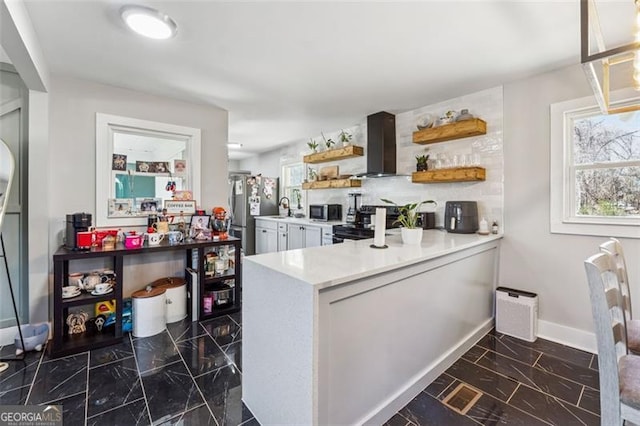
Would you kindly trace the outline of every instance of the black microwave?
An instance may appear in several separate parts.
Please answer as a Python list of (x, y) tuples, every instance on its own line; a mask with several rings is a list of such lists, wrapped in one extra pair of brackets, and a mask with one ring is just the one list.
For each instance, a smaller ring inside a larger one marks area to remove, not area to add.
[(342, 220), (342, 205), (338, 204), (321, 204), (317, 205), (309, 205), (309, 218), (314, 220), (327, 221)]

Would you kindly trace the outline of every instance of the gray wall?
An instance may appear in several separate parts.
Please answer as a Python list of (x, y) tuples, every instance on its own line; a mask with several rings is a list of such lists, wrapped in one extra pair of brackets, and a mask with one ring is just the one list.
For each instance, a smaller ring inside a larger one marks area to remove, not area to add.
[[(504, 85), (505, 223), (505, 236), (501, 252), (500, 284), (536, 292), (539, 296), (541, 327), (541, 333), (559, 340), (568, 339), (575, 345), (589, 347), (589, 341), (580, 339), (593, 331), (591, 310), (583, 260), (590, 256), (606, 238), (558, 234), (550, 234), (550, 185), (561, 185), (561, 182), (550, 182), (550, 133), (549, 106), (553, 103), (592, 95), (581, 67), (576, 65)], [(622, 239), (629, 271), (633, 303), (640, 307), (640, 294), (636, 283), (640, 280), (640, 239)]]
[(251, 173), (255, 175), (260, 174), (267, 177), (280, 177), (281, 171), (281, 147), (267, 152), (238, 161), (238, 170), (246, 170), (251, 171)]
[[(51, 194), (49, 205), (33, 206), (47, 210), (49, 219), (49, 259), (62, 243), (65, 214), (83, 211), (95, 214), (95, 117), (98, 112), (198, 128), (202, 129), (201, 178), (202, 200), (197, 200), (199, 205), (209, 210), (215, 205), (227, 205), (227, 173), (228, 167), (226, 142), (228, 138), (228, 112), (212, 106), (190, 103), (82, 80), (58, 76), (52, 76), (49, 94), (49, 154), (50, 179), (42, 176), (39, 184), (48, 185)], [(32, 322), (48, 320), (46, 308), (37, 310), (40, 314), (36, 315), (32, 305)], [(47, 297), (42, 297), (42, 303), (46, 302)], [(165, 271), (157, 271), (160, 275)]]

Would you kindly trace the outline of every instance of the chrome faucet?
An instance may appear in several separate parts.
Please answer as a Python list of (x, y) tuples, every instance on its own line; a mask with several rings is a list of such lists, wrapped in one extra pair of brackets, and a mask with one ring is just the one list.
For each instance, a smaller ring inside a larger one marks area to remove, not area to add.
[(285, 207), (286, 206), (282, 204), (283, 200), (285, 200), (287, 201), (286, 205), (287, 211), (288, 212), (287, 215), (289, 217), (293, 216), (292, 215), (290, 207), (290, 201), (288, 197), (283, 197), (279, 200), (278, 205), (283, 207), (284, 209)]

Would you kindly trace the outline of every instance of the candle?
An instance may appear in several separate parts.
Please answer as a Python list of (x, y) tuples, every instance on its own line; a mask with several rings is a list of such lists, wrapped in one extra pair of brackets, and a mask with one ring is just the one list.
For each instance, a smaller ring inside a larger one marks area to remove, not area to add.
[(374, 245), (377, 247), (383, 247), (385, 244), (385, 238), (386, 216), (386, 208), (376, 208), (376, 213), (374, 233)]

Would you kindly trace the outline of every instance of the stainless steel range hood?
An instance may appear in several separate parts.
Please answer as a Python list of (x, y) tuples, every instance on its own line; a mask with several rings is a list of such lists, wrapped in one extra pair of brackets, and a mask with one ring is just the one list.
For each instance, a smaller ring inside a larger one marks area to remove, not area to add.
[(366, 150), (367, 162), (367, 167), (366, 172), (356, 175), (359, 177), (383, 177), (396, 175), (396, 146), (395, 115), (387, 112), (381, 112), (367, 116), (367, 146)]

